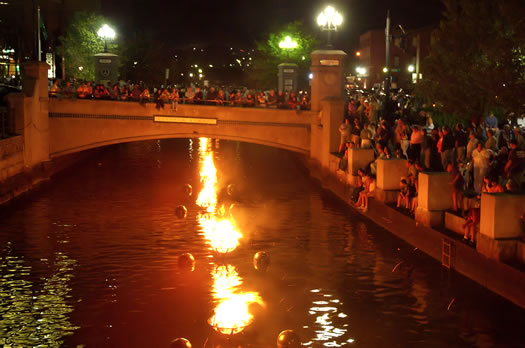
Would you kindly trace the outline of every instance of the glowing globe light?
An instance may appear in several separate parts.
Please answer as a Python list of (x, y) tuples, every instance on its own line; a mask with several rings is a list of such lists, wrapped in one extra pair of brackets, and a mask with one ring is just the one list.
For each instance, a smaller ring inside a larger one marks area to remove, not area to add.
[(342, 15), (331, 6), (327, 6), (322, 13), (321, 12), (317, 18), (317, 22), (319, 26), (323, 28), (323, 30), (337, 30), (337, 27), (341, 25), (343, 21)]
[(297, 42), (294, 40), (292, 40), (290, 36), (286, 36), (285, 39), (279, 42), (279, 47), (283, 49), (290, 49), (297, 48), (298, 46)]
[(99, 37), (100, 37), (103, 39), (114, 39), (116, 36), (116, 34), (114, 30), (106, 24), (104, 24), (98, 31), (97, 33)]
[(415, 69), (414, 65), (409, 65), (408, 68), (408, 72), (412, 73), (416, 70)]

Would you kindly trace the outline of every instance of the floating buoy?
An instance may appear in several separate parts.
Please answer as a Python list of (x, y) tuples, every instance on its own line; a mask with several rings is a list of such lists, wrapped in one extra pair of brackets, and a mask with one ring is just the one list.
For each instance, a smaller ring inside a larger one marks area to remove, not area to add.
[(172, 341), (170, 345), (170, 348), (192, 348), (190, 341), (184, 338), (177, 338)]
[(270, 257), (267, 253), (263, 251), (259, 251), (254, 255), (253, 260), (253, 264), (255, 269), (259, 271), (266, 271), (270, 264)]
[(188, 210), (187, 209), (184, 205), (180, 205), (175, 208), (175, 214), (177, 217), (182, 219), (186, 217), (187, 215)]
[(180, 269), (191, 272), (194, 271), (195, 267), (195, 259), (191, 253), (184, 253), (179, 256), (178, 261), (178, 265)]
[(229, 184), (227, 187), (227, 192), (229, 196), (233, 196), (233, 194), (234, 194), (236, 190), (236, 186), (233, 184)]
[(292, 330), (283, 330), (279, 335), (277, 339), (277, 348), (300, 348), (301, 344), (299, 335)]
[(184, 190), (188, 196), (191, 196), (192, 194), (192, 186), (190, 184), (186, 184), (184, 187)]

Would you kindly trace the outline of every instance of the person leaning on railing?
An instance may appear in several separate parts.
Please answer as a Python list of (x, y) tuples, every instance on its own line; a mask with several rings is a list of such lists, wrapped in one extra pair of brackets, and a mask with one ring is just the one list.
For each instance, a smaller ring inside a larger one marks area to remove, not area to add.
[(60, 87), (58, 85), (58, 81), (56, 78), (53, 82), (52, 86), (50, 87), (49, 94), (50, 97), (57, 97), (57, 96), (60, 92)]

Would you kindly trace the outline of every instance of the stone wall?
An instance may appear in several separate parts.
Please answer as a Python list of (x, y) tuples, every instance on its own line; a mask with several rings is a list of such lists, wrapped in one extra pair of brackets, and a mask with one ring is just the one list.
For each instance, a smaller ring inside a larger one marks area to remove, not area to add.
[(23, 171), (24, 167), (23, 145), (24, 143), (23, 136), (15, 136), (9, 138), (0, 140), (0, 182), (4, 181), (9, 177), (13, 176)]

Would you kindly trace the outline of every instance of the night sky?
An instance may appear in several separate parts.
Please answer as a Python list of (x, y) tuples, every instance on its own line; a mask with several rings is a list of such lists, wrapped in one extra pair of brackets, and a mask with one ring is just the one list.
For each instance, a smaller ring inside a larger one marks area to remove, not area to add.
[(190, 0), (157, 1), (137, 0), (113, 0), (102, 2), (102, 13), (115, 22), (116, 27), (126, 34), (132, 31), (151, 31), (160, 39), (182, 45), (191, 43), (210, 42), (244, 45), (251, 45), (256, 40), (260, 40), (277, 27), (295, 20), (301, 20), (312, 29), (316, 29), (316, 18), (319, 11), (330, 3), (344, 15), (344, 22), (337, 39), (336, 44), (343, 48), (356, 46), (359, 35), (371, 29), (384, 28), (387, 9), (390, 9), (393, 27), (401, 24), (405, 29), (416, 28), (439, 23), (442, 7), (440, 0), (343, 0), (328, 2), (309, 0), (215, 0), (211, 1), (205, 0), (198, 1)]

